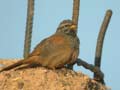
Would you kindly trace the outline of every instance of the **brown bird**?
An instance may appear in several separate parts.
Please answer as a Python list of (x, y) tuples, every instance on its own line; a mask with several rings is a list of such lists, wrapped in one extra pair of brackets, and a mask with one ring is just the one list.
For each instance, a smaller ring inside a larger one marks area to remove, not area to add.
[(4, 71), (9, 70), (18, 66), (25, 64), (31, 65), (34, 64), (44, 66), (51, 69), (61, 68), (65, 66), (67, 64), (73, 64), (76, 60), (78, 58), (79, 52), (79, 40), (77, 36), (76, 27), (76, 25), (70, 20), (65, 20), (63, 21), (62, 21), (58, 27), (56, 33), (51, 36), (43, 40), (38, 44), (30, 55), (25, 59), (19, 61), (11, 65), (6, 67), (1, 70), (0, 71), (0, 72)]

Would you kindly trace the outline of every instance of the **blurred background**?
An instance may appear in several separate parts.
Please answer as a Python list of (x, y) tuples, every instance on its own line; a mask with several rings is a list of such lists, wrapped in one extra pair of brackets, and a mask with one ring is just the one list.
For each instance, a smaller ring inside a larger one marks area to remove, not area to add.
[[(120, 19), (117, 18), (120, 18), (120, 1), (118, 0), (91, 0), (93, 1), (85, 0), (81, 0), (80, 7), (79, 25), (78, 28), (78, 35), (80, 39), (80, 53), (79, 57), (88, 62), (92, 64), (94, 63), (94, 62), (96, 43), (100, 27), (104, 18), (105, 13), (107, 9), (111, 9), (113, 11), (113, 15), (106, 34), (104, 44), (102, 58), (102, 69), (105, 74), (105, 81), (107, 86), (112, 88), (112, 90), (120, 90), (119, 84), (120, 80), (120, 72), (119, 68), (120, 64), (119, 58), (120, 48)], [(0, 58), (5, 59), (19, 58), (23, 58), (24, 40), (26, 23), (27, 9), (27, 0), (0, 0)], [(55, 32), (58, 25), (62, 20), (67, 19), (71, 19), (72, 15), (72, 12), (73, 0), (35, 0), (35, 11), (33, 28), (32, 41), (31, 52), (37, 44), (43, 39), (49, 36)], [(81, 71), (86, 74), (92, 77), (93, 74), (89, 71), (75, 65), (74, 69), (77, 71)]]

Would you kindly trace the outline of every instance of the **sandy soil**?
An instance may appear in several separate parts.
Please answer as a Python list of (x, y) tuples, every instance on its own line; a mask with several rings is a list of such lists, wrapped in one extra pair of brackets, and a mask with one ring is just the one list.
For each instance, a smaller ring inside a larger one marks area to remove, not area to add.
[[(70, 70), (64, 68), (56, 70), (52, 70), (42, 67), (38, 67), (34, 68), (26, 68), (18, 70), (13, 69), (8, 71), (3, 71), (5, 72), (0, 73), (0, 90), (107, 90), (107, 88), (103, 85), (102, 85), (91, 79), (86, 75), (81, 72), (77, 72)], [(18, 60), (0, 60), (0, 64), (9, 65), (17, 61)]]

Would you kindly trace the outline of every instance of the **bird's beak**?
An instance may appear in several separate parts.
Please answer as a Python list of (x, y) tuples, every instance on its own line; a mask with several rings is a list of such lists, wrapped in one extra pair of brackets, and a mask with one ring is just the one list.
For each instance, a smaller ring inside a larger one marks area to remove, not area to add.
[(70, 30), (76, 30), (77, 28), (78, 27), (74, 24), (70, 26)]

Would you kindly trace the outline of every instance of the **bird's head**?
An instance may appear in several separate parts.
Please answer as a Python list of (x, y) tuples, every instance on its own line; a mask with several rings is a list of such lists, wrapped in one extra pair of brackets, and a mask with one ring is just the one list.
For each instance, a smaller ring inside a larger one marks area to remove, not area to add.
[(57, 29), (56, 33), (64, 33), (70, 35), (76, 35), (77, 31), (76, 28), (77, 30), (77, 25), (72, 22), (72, 20), (63, 20), (59, 25)]

